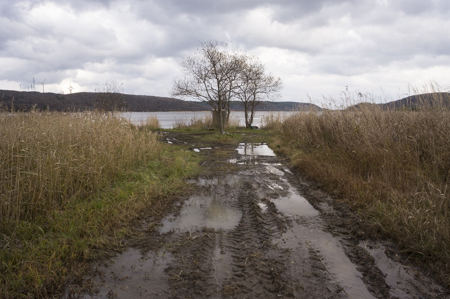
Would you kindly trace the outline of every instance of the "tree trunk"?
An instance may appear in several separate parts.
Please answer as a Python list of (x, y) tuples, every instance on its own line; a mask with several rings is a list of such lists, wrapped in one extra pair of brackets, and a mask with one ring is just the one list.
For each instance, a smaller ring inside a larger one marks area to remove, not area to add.
[(250, 125), (252, 125), (254, 116), (254, 106), (252, 105), (251, 107), (250, 120), (249, 119)]
[(245, 120), (245, 122), (246, 128), (250, 128), (251, 124), (251, 121), (249, 121), (248, 114), (248, 106), (245, 102), (244, 104)]

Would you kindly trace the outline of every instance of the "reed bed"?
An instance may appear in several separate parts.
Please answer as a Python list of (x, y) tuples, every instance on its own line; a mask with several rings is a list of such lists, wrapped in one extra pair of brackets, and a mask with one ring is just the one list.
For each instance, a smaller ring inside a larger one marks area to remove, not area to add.
[(285, 113), (277, 112), (279, 113), (270, 113), (266, 115), (263, 116), (262, 120), (262, 124), (261, 128), (263, 129), (270, 130), (279, 130), (282, 128), (284, 121), (287, 117)]
[(296, 166), (312, 179), (321, 183), (328, 191), (345, 200), (384, 231), (388, 235), (399, 242), (404, 251), (432, 266), (440, 275), (441, 280), (450, 285), (450, 137), (450, 110), (442, 106), (426, 107), (413, 110), (382, 110), (377, 105), (359, 105), (359, 109), (329, 110), (318, 113), (298, 113), (286, 119), (279, 130), (281, 138), (280, 145)]
[(151, 129), (159, 129), (160, 127), (160, 123), (157, 117), (158, 116), (152, 116), (148, 117), (143, 125), (145, 127)]
[(9, 221), (32, 220), (50, 210), (62, 207), (76, 197), (84, 197), (104, 187), (116, 178), (118, 174), (137, 167), (143, 161), (154, 158), (160, 149), (155, 135), (134, 130), (129, 123), (120, 118), (90, 113), (77, 113), (67, 114), (33, 111), (29, 113), (21, 113), (1, 114), (0, 119), (0, 178), (0, 213), (3, 226)]
[(193, 154), (181, 149), (174, 149), (157, 141), (157, 135), (146, 128), (135, 127), (126, 120), (116, 116), (93, 113), (57, 113), (33, 111), (26, 113), (0, 113), (0, 298), (40, 298), (55, 297), (64, 293), (68, 278), (80, 279), (90, 268), (88, 261), (96, 260), (110, 250), (119, 251), (124, 238), (132, 233), (130, 223), (145, 211), (147, 217), (158, 217), (167, 209), (167, 205), (186, 187), (185, 179), (196, 174), (198, 170), (198, 162)]
[(176, 129), (207, 129), (211, 127), (212, 125), (212, 117), (210, 116), (204, 116), (206, 117), (197, 118), (195, 117), (188, 120), (187, 119), (183, 120), (177, 120), (174, 125), (175, 130)]

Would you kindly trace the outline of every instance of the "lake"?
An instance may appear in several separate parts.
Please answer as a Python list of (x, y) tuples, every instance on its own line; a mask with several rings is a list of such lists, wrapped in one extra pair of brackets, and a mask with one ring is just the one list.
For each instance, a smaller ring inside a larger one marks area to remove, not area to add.
[[(194, 112), (188, 111), (180, 112), (124, 112), (120, 114), (134, 124), (138, 125), (144, 123), (149, 118), (155, 116), (158, 118), (161, 128), (168, 129), (173, 128), (176, 123), (184, 123), (188, 124), (193, 119), (203, 119), (206, 117), (211, 117), (211, 111), (200, 111)], [(279, 113), (282, 117), (286, 117), (296, 112), (287, 111), (289, 112), (281, 111), (257, 111), (254, 116), (253, 125), (260, 127), (263, 123), (264, 118), (272, 114), (278, 115)], [(234, 124), (238, 124), (238, 126), (245, 126), (245, 115), (243, 111), (232, 111), (230, 117), (230, 123)]]

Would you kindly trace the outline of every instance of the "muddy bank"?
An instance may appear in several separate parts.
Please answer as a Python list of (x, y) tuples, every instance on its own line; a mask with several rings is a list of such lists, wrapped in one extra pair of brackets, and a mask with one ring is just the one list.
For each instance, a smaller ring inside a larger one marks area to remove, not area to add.
[[(204, 156), (203, 166), (205, 170), (200, 178), (191, 182), (195, 187), (195, 191), (178, 202), (171, 213), (160, 219), (143, 218), (138, 227), (139, 237), (130, 241), (130, 248), (113, 259), (94, 265), (93, 277), (86, 277), (84, 283), (68, 287), (67, 297), (100, 298), (450, 298), (449, 292), (415, 268), (400, 264), (393, 250), (393, 244), (374, 240), (368, 237), (377, 235), (343, 206), (337, 206), (329, 196), (294, 173), (276, 157), (272, 150), (265, 144), (242, 143), (231, 146), (200, 143), (190, 136), (167, 136), (169, 142), (187, 144)], [(84, 286), (84, 293), (80, 291), (80, 286)]]

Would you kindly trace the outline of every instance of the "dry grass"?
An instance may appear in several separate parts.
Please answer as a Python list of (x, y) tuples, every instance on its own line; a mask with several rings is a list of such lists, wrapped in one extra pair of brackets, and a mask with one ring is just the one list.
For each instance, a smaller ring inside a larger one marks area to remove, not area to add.
[(70, 114), (33, 111), (29, 113), (0, 113), (0, 298), (45, 298), (63, 291), (68, 278), (76, 273), (79, 277), (89, 268), (85, 262), (98, 258), (103, 251), (118, 250), (123, 240), (130, 232), (129, 223), (145, 210), (147, 216), (157, 215), (167, 208), (167, 200), (182, 191), (186, 178), (198, 172), (198, 162), (194, 155), (184, 150), (174, 149), (157, 141), (157, 135), (144, 128), (136, 128), (125, 120), (115, 117), (92, 113), (76, 113)]
[(360, 109), (352, 110), (325, 111), (321, 113), (299, 113), (287, 119), (279, 131), (284, 149), (298, 168), (311, 178), (322, 183), (327, 190), (346, 200), (364, 215), (368, 216), (391, 237), (397, 240), (406, 251), (427, 261), (440, 271), (441, 279), (450, 286), (450, 194), (449, 190), (450, 170), (450, 110), (437, 107), (414, 111), (383, 111), (373, 105), (362, 105)]
[(143, 126), (148, 128), (151, 129), (156, 129), (160, 128), (160, 123), (157, 117), (158, 116), (150, 116), (150, 117), (146, 119), (145, 124), (144, 122)]
[(31, 220), (51, 209), (61, 208), (73, 198), (87, 196), (115, 179), (118, 174), (138, 166), (140, 161), (154, 158), (160, 149), (154, 134), (134, 131), (128, 122), (114, 117), (90, 113), (72, 114), (65, 115), (58, 113), (40, 112), (35, 111), (28, 113), (2, 114), (0, 118), (0, 174), (1, 178), (0, 191), (1, 196), (0, 215), (4, 226), (8, 221)]
[(212, 117), (210, 116), (203, 116), (205, 117), (197, 118), (195, 117), (188, 120), (187, 119), (183, 120), (179, 120), (175, 122), (174, 127), (176, 129), (207, 129), (211, 127), (212, 125)]
[(279, 113), (271, 113), (263, 116), (262, 121), (262, 129), (273, 130), (280, 130), (282, 127), (284, 121), (287, 117), (285, 113), (277, 112)]

